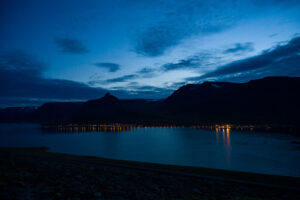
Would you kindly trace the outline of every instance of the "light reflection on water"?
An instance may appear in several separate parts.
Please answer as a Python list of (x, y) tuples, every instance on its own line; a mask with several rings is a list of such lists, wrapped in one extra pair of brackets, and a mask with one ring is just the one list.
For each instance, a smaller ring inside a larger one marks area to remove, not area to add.
[(149, 127), (125, 126), (115, 125), (114, 127), (110, 126), (88, 126), (82, 127), (73, 125), (70, 127), (61, 127), (57, 129), (49, 129), (46, 131), (36, 124), (0, 124), (0, 146), (21, 147), (35, 147), (46, 146), (50, 147), (50, 151), (80, 155), (96, 156), (117, 159), (180, 165), (196, 166), (243, 171), (296, 176), (300, 177), (300, 154), (299, 137), (293, 135), (269, 133), (238, 131), (234, 130), (229, 127), (212, 127), (208, 129), (173, 127)]
[(222, 128), (217, 127), (215, 128), (216, 140), (219, 145), (219, 135), (222, 135), (222, 143), (225, 148), (227, 161), (228, 165), (230, 162), (231, 152), (231, 148), (230, 131), (231, 129), (229, 125), (226, 126)]

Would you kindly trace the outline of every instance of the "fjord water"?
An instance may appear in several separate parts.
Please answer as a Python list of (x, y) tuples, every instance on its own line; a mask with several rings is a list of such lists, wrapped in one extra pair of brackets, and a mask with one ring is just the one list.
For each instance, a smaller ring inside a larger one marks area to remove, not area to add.
[(300, 137), (293, 135), (281, 133), (250, 132), (242, 131), (223, 131), (183, 128), (137, 128), (126, 131), (114, 132), (78, 132), (74, 133), (52, 132), (44, 132), (38, 124), (0, 124), (0, 147), (38, 147), (45, 146), (50, 147), (49, 151), (79, 155), (85, 155), (116, 159), (189, 166), (194, 166), (241, 171), (290, 176), (300, 177)]

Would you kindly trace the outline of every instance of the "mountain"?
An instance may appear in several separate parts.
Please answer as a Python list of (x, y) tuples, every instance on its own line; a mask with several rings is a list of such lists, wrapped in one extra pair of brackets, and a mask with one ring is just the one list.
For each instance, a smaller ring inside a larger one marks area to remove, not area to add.
[(106, 93), (102, 98), (94, 100), (87, 101), (84, 105), (88, 105), (95, 106), (103, 104), (103, 105), (107, 105), (109, 106), (118, 104), (120, 101), (119, 99), (109, 93)]
[(117, 98), (108, 93), (106, 95), (99, 99), (93, 100), (88, 101), (83, 104), (78, 112), (73, 118), (73, 120), (79, 121), (79, 122), (83, 120), (86, 121), (94, 121), (94, 119), (98, 119), (101, 122), (115, 120), (113, 119), (119, 120), (121, 115), (122, 115), (126, 112), (125, 111), (121, 104), (121, 101)]
[[(39, 122), (54, 123), (127, 123), (154, 124), (209, 124), (222, 123), (263, 124), (300, 125), (300, 119), (298, 116), (300, 112), (300, 96), (299, 92), (300, 84), (300, 78), (280, 77), (269, 77), (261, 79), (255, 80), (245, 83), (215, 82), (205, 82), (201, 84), (189, 84), (181, 87), (166, 99), (155, 101), (140, 99), (122, 100), (115, 97), (108, 93), (102, 98), (79, 103), (71, 102), (46, 103), (32, 113), (28, 120)], [(0, 120), (5, 116), (5, 112), (0, 112)], [(23, 118), (14, 112), (16, 119)]]
[(156, 105), (155, 102), (141, 99), (121, 100), (115, 97), (108, 93), (103, 97), (96, 100), (91, 100), (84, 103), (78, 113), (72, 119), (75, 121), (80, 122), (84, 121), (89, 122), (93, 122), (97, 121), (98, 122), (111, 123), (115, 122), (122, 123), (141, 123), (148, 119), (152, 116), (153, 109)]
[(46, 123), (55, 122), (53, 123), (60, 122), (64, 122), (70, 120), (81, 108), (83, 104), (83, 102), (49, 102), (51, 103), (46, 103), (42, 105), (42, 106), (38, 108), (33, 117), (35, 121), (40, 122), (48, 122)]
[(165, 100), (165, 105), (170, 115), (179, 117), (183, 120), (189, 120), (216, 121), (241, 122), (250, 121), (256, 123), (296, 123), (300, 109), (299, 110), (300, 95), (298, 91), (300, 87), (300, 78), (276, 77), (265, 78), (251, 81), (247, 83), (210, 82), (205, 82), (201, 84), (190, 84), (181, 87)]

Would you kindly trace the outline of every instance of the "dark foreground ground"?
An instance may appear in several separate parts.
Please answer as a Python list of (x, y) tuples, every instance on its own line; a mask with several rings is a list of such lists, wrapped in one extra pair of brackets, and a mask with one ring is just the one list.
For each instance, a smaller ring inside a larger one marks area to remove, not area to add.
[(44, 148), (32, 149), (0, 148), (0, 200), (11, 199), (185, 199), (242, 199), (247, 200), (270, 199), (300, 199), (300, 179), (296, 178), (264, 175), (226, 171), (201, 168), (170, 166), (104, 159), (91, 157), (85, 157), (51, 153), (46, 152)]

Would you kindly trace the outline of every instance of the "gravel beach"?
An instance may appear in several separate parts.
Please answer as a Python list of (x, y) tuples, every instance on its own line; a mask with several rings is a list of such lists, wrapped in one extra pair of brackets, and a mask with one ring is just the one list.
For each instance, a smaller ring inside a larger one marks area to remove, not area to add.
[(90, 157), (77, 156), (54, 153), (48, 153), (46, 148), (0, 148), (0, 199), (104, 199), (180, 199), (242, 199), (246, 200), (269, 199), (300, 199), (300, 182), (299, 178), (273, 176), (199, 168), (162, 165), (113, 160)]

